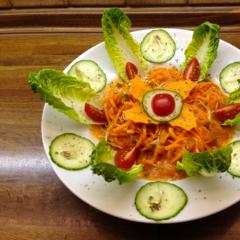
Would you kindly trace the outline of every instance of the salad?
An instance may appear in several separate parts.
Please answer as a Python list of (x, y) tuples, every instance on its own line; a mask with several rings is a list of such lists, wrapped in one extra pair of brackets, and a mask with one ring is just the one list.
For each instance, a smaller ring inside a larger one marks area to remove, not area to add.
[(95, 146), (90, 140), (73, 133), (65, 133), (56, 137), (52, 140), (49, 150), (49, 155), (54, 163), (67, 170), (80, 170), (89, 166), (94, 173), (101, 176), (108, 182), (117, 180), (121, 184), (141, 178), (151, 181), (140, 188), (135, 197), (135, 205), (140, 214), (148, 218), (158, 221), (174, 217), (187, 205), (187, 196), (183, 189), (170, 182), (179, 179), (197, 175), (212, 176), (218, 173), (227, 171), (234, 176), (240, 177), (240, 141), (231, 142), (237, 126), (240, 121), (240, 62), (235, 62), (227, 66), (221, 71), (219, 80), (221, 84), (221, 88), (213, 82), (208, 74), (209, 69), (216, 58), (219, 41), (219, 25), (208, 22), (204, 22), (195, 29), (191, 41), (185, 51), (185, 59), (177, 68), (166, 64), (174, 55), (176, 51), (175, 39), (166, 30), (160, 29), (152, 30), (145, 36), (140, 44), (134, 39), (129, 31), (131, 23), (128, 17), (120, 9), (114, 8), (105, 11), (102, 17), (102, 25), (104, 36), (105, 47), (113, 66), (118, 74), (118, 78), (107, 84), (107, 76), (97, 62), (87, 59), (74, 63), (67, 74), (53, 69), (44, 69), (38, 72), (29, 74), (29, 83), (33, 91), (39, 93), (44, 101), (69, 117), (84, 125), (100, 141)]

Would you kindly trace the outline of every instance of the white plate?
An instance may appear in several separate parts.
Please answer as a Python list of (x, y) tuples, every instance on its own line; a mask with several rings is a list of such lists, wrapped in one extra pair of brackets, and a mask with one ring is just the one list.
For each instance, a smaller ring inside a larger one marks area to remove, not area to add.
[[(134, 204), (135, 194), (141, 185), (147, 182), (142, 179), (121, 185), (116, 182), (106, 183), (103, 178), (92, 174), (89, 168), (78, 171), (66, 171), (53, 164), (48, 155), (49, 144), (54, 137), (62, 133), (71, 132), (84, 136), (91, 139), (96, 142), (87, 129), (46, 104), (45, 105), (42, 118), (42, 138), (45, 150), (52, 166), (57, 175), (66, 186), (70, 190), (83, 201), (101, 211), (120, 218), (133, 221), (148, 223), (156, 223), (147, 219), (140, 215), (136, 210)], [(186, 206), (175, 218), (168, 220), (159, 223), (173, 223), (189, 221), (210, 215), (220, 211), (236, 203), (240, 200), (240, 179), (231, 177), (228, 173), (223, 173), (211, 178), (203, 177), (193, 177), (173, 182), (183, 188), (189, 198)], [(66, 73), (73, 63), (82, 59), (91, 59), (97, 62), (102, 68), (106, 74), (109, 82), (117, 76), (115, 71), (112, 66), (105, 50), (103, 43), (100, 43), (87, 51), (74, 60), (65, 70)], [(240, 51), (233, 46), (221, 40), (218, 52), (218, 56), (210, 71), (212, 78), (217, 81), (218, 75), (223, 67), (232, 62), (240, 60)], [(167, 63), (178, 67), (180, 62), (184, 61), (184, 50), (191, 40), (192, 35), (191, 31), (176, 29), (166, 29), (176, 42), (176, 52), (174, 58)], [(145, 35), (149, 30), (142, 30), (133, 33), (134, 38), (140, 42)], [(240, 139), (240, 128), (235, 137)]]

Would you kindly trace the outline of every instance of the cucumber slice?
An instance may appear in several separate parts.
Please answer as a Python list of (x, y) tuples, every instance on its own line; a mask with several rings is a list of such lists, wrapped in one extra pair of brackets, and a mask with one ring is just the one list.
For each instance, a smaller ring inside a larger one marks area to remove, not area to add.
[[(179, 116), (182, 110), (183, 101), (181, 96), (176, 92), (168, 90), (157, 89), (155, 90), (147, 91), (143, 97), (142, 104), (144, 110), (149, 116), (151, 118), (156, 121), (163, 122), (167, 122)], [(163, 117), (161, 116), (159, 116), (154, 113), (151, 105), (153, 97), (157, 94), (166, 94), (164, 93), (169, 94), (173, 97), (175, 101), (175, 105), (174, 109), (172, 113), (168, 115)]]
[(107, 79), (105, 74), (102, 69), (101, 69), (97, 63), (91, 60), (82, 60), (80, 61), (79, 61), (72, 66), (68, 72), (68, 74), (69, 74), (80, 79), (85, 82), (87, 82), (90, 84), (91, 88), (95, 90), (97, 92), (99, 92), (105, 87)]
[(63, 134), (58, 136), (52, 141), (49, 149), (49, 153), (52, 161), (60, 167), (65, 169), (68, 170), (78, 170), (87, 167), (90, 163), (91, 159), (90, 156), (93, 150), (94, 146), (94, 144), (88, 139), (82, 137), (78, 135), (71, 133), (65, 133)]
[(179, 187), (173, 184), (165, 182), (161, 182), (157, 181), (158, 182), (152, 182), (145, 185), (140, 188), (137, 193), (135, 199), (135, 204), (136, 208), (140, 214), (147, 218), (152, 220), (159, 221), (169, 219), (177, 215), (185, 206), (188, 200), (187, 196), (183, 190)]
[(231, 159), (231, 163), (229, 168), (228, 171), (231, 175), (238, 177), (240, 177), (240, 141), (236, 141), (232, 143), (233, 153), (232, 151)]
[(221, 71), (220, 76), (220, 83), (222, 87), (227, 93), (231, 93), (235, 91), (240, 88), (240, 62), (235, 62), (228, 65)]
[(154, 63), (161, 63), (166, 62), (171, 59), (174, 55), (176, 50), (176, 46), (175, 42), (168, 32), (162, 29), (156, 29), (158, 30), (153, 30), (146, 35), (142, 41), (140, 46), (143, 57), (148, 61)]

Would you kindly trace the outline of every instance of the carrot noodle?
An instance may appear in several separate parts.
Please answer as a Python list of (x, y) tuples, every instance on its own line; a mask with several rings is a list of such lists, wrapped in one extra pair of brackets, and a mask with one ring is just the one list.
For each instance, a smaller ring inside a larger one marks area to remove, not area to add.
[(160, 83), (168, 81), (177, 81), (182, 79), (182, 75), (181, 72), (176, 69), (172, 67), (170, 68), (156, 67), (152, 69), (149, 74), (148, 77), (149, 80), (156, 84), (156, 83)]
[[(142, 104), (131, 95), (130, 86), (131, 82), (125, 84), (121, 79), (117, 79), (108, 85), (103, 102), (104, 111), (108, 122), (105, 127), (105, 136), (109, 144), (115, 149), (123, 148), (129, 144), (138, 150), (138, 154), (137, 163), (141, 163), (145, 166), (141, 177), (152, 179), (172, 180), (186, 177), (184, 172), (176, 170), (176, 162), (181, 160), (182, 156), (185, 151), (195, 151), (193, 150), (204, 151), (209, 150), (223, 146), (230, 141), (234, 132), (234, 127), (221, 126), (221, 122), (214, 118), (213, 111), (220, 107), (226, 105), (226, 97), (218, 86), (211, 81), (201, 82), (196, 85), (184, 101), (184, 103), (188, 103), (191, 107), (195, 117), (197, 126), (188, 131), (180, 127), (172, 126), (168, 123), (164, 124), (152, 124), (136, 123), (125, 118), (124, 111), (130, 109), (137, 104)], [(175, 68), (153, 67), (145, 79), (141, 79), (152, 89), (160, 89), (162, 85), (168, 81), (183, 81), (181, 72)]]

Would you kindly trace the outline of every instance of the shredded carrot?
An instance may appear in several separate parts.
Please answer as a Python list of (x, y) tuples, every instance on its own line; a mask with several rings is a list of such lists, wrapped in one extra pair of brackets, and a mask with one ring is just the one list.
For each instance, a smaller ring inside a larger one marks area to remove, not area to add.
[[(176, 171), (176, 162), (181, 160), (182, 156), (185, 151), (193, 151), (196, 149), (203, 151), (223, 146), (230, 140), (235, 128), (223, 126), (211, 113), (216, 109), (226, 104), (226, 97), (222, 92), (220, 88), (211, 81), (206, 82), (194, 83), (182, 79), (182, 72), (174, 68), (153, 67), (144, 81), (138, 76), (129, 83), (126, 83), (118, 79), (109, 84), (104, 96), (103, 106), (107, 121), (105, 132), (108, 143), (115, 149), (123, 148), (127, 143), (139, 150), (138, 153), (137, 163), (142, 163), (144, 166), (143, 177), (150, 179), (179, 179), (187, 176), (182, 171)], [(181, 93), (184, 100), (182, 112), (179, 117), (167, 123), (158, 123), (149, 118), (142, 108), (141, 99), (145, 91), (152, 89), (162, 89), (174, 90)]]

